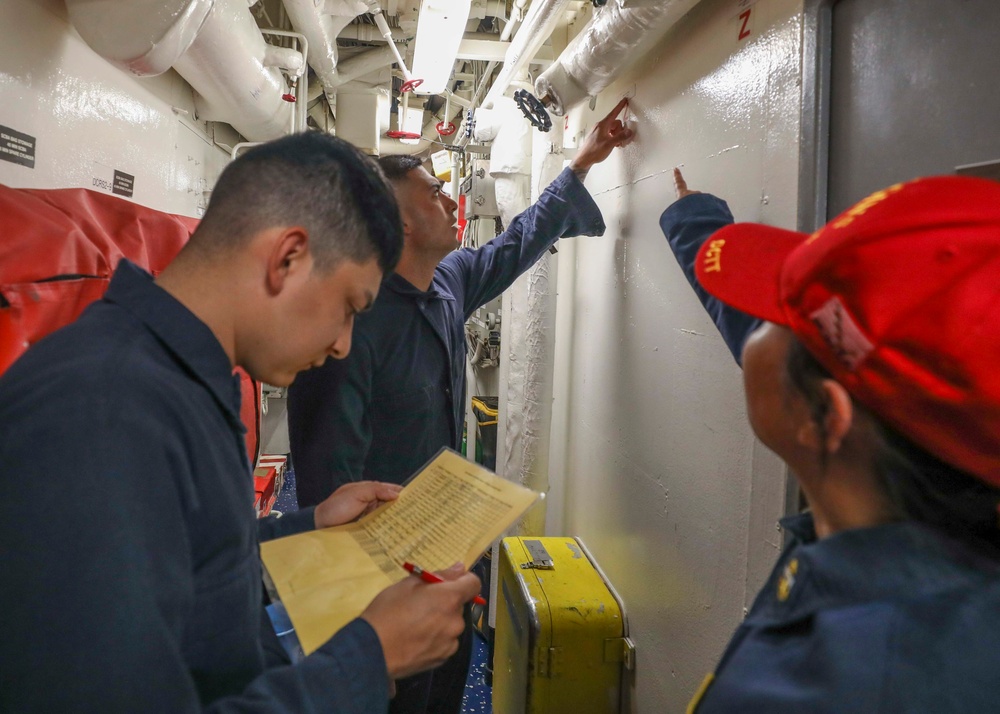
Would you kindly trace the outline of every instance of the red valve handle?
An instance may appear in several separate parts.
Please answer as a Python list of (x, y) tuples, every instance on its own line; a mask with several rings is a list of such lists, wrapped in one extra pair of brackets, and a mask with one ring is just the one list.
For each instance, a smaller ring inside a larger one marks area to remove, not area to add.
[(436, 124), (436, 130), (439, 135), (444, 136), (449, 136), (455, 133), (457, 129), (456, 125), (450, 121), (446, 122), (443, 121)]
[(290, 93), (282, 94), (282, 99), (287, 102), (291, 103), (295, 103), (297, 101), (295, 95)]
[(416, 78), (415, 79), (411, 79), (403, 83), (399, 92), (404, 93), (411, 92), (421, 85), (424, 79)]
[(414, 132), (400, 131), (394, 130), (392, 131), (387, 131), (385, 135), (389, 138), (398, 139), (421, 139), (423, 135)]

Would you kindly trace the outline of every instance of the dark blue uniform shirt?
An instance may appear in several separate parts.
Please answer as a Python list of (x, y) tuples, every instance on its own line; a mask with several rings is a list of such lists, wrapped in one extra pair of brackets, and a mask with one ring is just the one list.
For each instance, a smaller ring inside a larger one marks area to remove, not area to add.
[(743, 623), (737, 629), (695, 711), (699, 714), (731, 713), (772, 714), (807, 712), (837, 714), (907, 713), (948, 714), (997, 711), (1000, 705), (1000, 679), (997, 675), (997, 654), (1000, 650), (1000, 564), (995, 553), (981, 552), (929, 526), (914, 521), (843, 531), (816, 541), (809, 513), (782, 521), (793, 537)]
[(300, 504), (316, 504), (345, 482), (368, 479), (402, 483), (445, 446), (459, 448), (464, 417), (466, 353), (464, 323), (478, 307), (499, 295), (521, 274), (534, 264), (559, 237), (603, 234), (605, 227), (600, 211), (577, 176), (566, 168), (531, 207), (516, 217), (505, 232), (478, 250), (461, 249), (449, 254), (440, 262), (428, 291), (421, 291), (396, 274), (386, 280), (371, 311), (356, 318), (351, 352), (345, 360), (329, 360), (322, 367), (300, 374), (289, 391), (288, 416), (292, 455)]
[[(802, 712), (838, 714), (956, 713), (1000, 711), (1000, 678), (997, 665), (1000, 648), (1000, 560), (995, 552), (988, 552), (915, 521), (844, 531), (817, 541), (811, 515), (802, 514), (781, 521), (792, 537), (767, 582), (689, 711), (699, 714), (798, 714)], [(700, 246), (717, 229), (734, 221), (724, 201), (707, 194), (694, 194), (677, 201), (663, 213), (660, 224), (681, 266), (738, 361), (744, 341), (761, 322), (727, 306), (705, 292), (697, 282), (693, 264)]]
[(4, 506), (0, 529), (0, 711), (79, 712), (310, 711), (365, 713), (386, 711), (388, 698), (385, 663), (376, 633), (358, 619), (299, 665), (267, 669), (262, 647), (262, 592), (257, 540), (312, 528), (312, 509), (258, 524), (252, 511), (253, 490), (239, 413), (240, 390), (226, 354), (209, 328), (135, 266), (123, 260), (104, 298), (88, 308), (77, 321), (35, 345), (0, 378), (0, 469)]
[(664, 211), (660, 219), (660, 225), (681, 268), (696, 294), (715, 323), (737, 363), (741, 365), (742, 347), (747, 337), (761, 324), (760, 320), (730, 307), (705, 291), (697, 280), (695, 272), (695, 260), (702, 243), (715, 231), (734, 222), (733, 217), (725, 201), (707, 193), (698, 193), (689, 195), (675, 202)]

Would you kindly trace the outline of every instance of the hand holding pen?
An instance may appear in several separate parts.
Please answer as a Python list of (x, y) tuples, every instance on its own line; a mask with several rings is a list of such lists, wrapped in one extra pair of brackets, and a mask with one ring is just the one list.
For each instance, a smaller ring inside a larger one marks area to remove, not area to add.
[[(430, 583), (438, 583), (445, 582), (444, 579), (432, 572), (424, 570), (418, 566), (408, 562), (405, 562), (402, 567), (408, 572), (420, 578), (425, 582)], [(472, 602), (479, 605), (485, 606), (488, 601), (478, 595), (473, 598)]]
[(382, 647), (389, 678), (394, 680), (439, 666), (458, 649), (459, 638), (467, 626), (463, 606), (472, 600), (481, 587), (479, 579), (458, 564), (443, 572), (443, 582), (431, 587), (415, 578), (405, 578), (382, 591), (360, 616), (374, 628)]

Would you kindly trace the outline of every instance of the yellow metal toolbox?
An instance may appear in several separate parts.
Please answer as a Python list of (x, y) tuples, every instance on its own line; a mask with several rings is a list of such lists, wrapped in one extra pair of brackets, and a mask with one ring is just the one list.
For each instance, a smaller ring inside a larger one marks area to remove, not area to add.
[(628, 672), (634, 665), (634, 648), (628, 636), (628, 626), (623, 604), (580, 539), (567, 537), (508, 537), (501, 541), (498, 574), (493, 685), (493, 714), (617, 714), (622, 711)]

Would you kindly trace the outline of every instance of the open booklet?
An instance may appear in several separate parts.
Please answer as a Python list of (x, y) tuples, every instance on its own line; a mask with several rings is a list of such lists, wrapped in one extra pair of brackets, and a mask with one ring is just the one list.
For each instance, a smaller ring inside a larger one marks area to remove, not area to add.
[(354, 523), (294, 535), (260, 544), (263, 564), (294, 626), (305, 655), (311, 653), (362, 612), (380, 591), (410, 575), (402, 567), (406, 561), (431, 571), (445, 569), (460, 561), (469, 569), (488, 547), (532, 505), (540, 494), (501, 478), (450, 449), (443, 449), (407, 483), (396, 501), (384, 505)]

